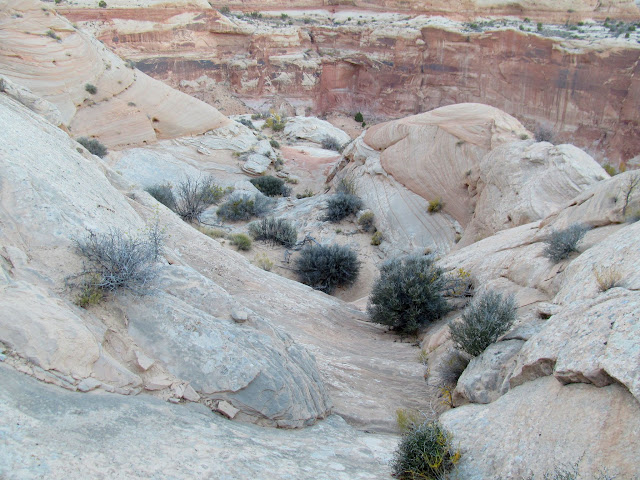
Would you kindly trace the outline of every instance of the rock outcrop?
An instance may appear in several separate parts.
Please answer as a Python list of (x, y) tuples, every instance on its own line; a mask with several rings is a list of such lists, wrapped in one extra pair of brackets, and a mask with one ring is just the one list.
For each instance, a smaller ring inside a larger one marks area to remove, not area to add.
[[(189, 91), (204, 96), (210, 82), (227, 86), (250, 106), (264, 110), (287, 102), (297, 113), (364, 112), (367, 123), (370, 118), (397, 118), (456, 103), (485, 102), (521, 119), (533, 132), (540, 126), (552, 130), (557, 140), (573, 143), (614, 164), (635, 157), (640, 151), (638, 131), (638, 75), (634, 73), (640, 53), (635, 32), (609, 39), (606, 26), (586, 24), (587, 33), (545, 24), (539, 33), (533, 23), (514, 23), (504, 27), (500, 20), (490, 21), (493, 26), (480, 32), (466, 24), (427, 15), (407, 17), (401, 14), (378, 14), (358, 9), (334, 13), (292, 11), (288, 5), (289, 21), (278, 22), (280, 13), (264, 11), (265, 19), (225, 17), (212, 10), (150, 9), (143, 14), (154, 21), (142, 21), (139, 10), (60, 10), (64, 15), (90, 29), (117, 53), (134, 60), (139, 69), (177, 88), (189, 81)], [(510, 15), (542, 21), (546, 15), (560, 24), (577, 22), (586, 14), (589, 19), (624, 18), (625, 12), (636, 21), (640, 14), (632, 1), (607, 4), (591, 2), (545, 2), (544, 8), (539, 2), (513, 3), (489, 6), (482, 1), (482, 16), (508, 11)], [(459, 9), (448, 4), (440, 14), (467, 12), (473, 16), (477, 11), (471, 1)], [(382, 2), (366, 2), (365, 8), (382, 7)], [(416, 14), (425, 6), (410, 2)], [(255, 10), (265, 9), (264, 2), (255, 6)], [(243, 2), (241, 9), (253, 8)], [(526, 13), (535, 4), (535, 13)]]

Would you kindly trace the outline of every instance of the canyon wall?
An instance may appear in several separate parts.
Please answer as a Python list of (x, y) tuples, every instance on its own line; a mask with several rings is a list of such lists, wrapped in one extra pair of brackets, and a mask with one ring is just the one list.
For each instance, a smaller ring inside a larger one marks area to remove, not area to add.
[(133, 59), (139, 69), (156, 78), (206, 100), (205, 92), (213, 84), (225, 84), (251, 107), (266, 110), (270, 105), (289, 104), (300, 113), (322, 114), (338, 110), (347, 113), (362, 111), (366, 118), (390, 119), (427, 111), (445, 105), (467, 102), (487, 103), (516, 116), (533, 132), (541, 126), (556, 132), (556, 141), (570, 141), (587, 150), (600, 161), (618, 164), (640, 154), (640, 136), (636, 135), (640, 118), (640, 83), (637, 75), (640, 50), (636, 42), (610, 39), (592, 40), (565, 40), (509, 29), (478, 33), (444, 29), (425, 17), (389, 22), (372, 22), (326, 25), (247, 20), (226, 17), (213, 10), (164, 9), (65, 10), (61, 12), (72, 20), (92, 29), (97, 36), (122, 56)]

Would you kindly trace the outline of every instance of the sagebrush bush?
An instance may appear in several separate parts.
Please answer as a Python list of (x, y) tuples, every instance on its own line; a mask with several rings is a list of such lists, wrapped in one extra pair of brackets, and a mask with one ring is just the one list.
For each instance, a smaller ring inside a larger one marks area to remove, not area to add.
[(375, 246), (379, 246), (382, 242), (384, 238), (384, 237), (381, 231), (376, 231), (372, 236), (370, 243), (371, 245)]
[(119, 289), (127, 289), (137, 293), (145, 293), (150, 283), (157, 275), (156, 263), (162, 251), (164, 238), (164, 233), (156, 223), (143, 235), (131, 236), (114, 227), (103, 234), (89, 231), (86, 237), (74, 239), (76, 249), (88, 262), (80, 273), (71, 278), (80, 278), (82, 287), (88, 293), (97, 289), (111, 291)]
[(323, 149), (328, 150), (338, 151), (338, 152), (342, 150), (342, 146), (338, 140), (334, 137), (328, 136), (324, 136), (321, 141), (321, 145)]
[(362, 200), (358, 197), (354, 195), (342, 193), (338, 193), (330, 197), (327, 203), (328, 205), (326, 219), (332, 222), (338, 222), (349, 215), (357, 213), (362, 208), (363, 204)]
[(240, 250), (246, 251), (250, 250), (252, 245), (252, 241), (250, 237), (245, 234), (241, 233), (237, 233), (230, 236), (230, 243), (235, 246)]
[(504, 297), (499, 293), (490, 291), (475, 299), (471, 303), (465, 310), (460, 321), (449, 323), (451, 338), (457, 348), (472, 356), (478, 356), (490, 345), (494, 342), (511, 327), (516, 318), (517, 305), (513, 297)]
[(449, 311), (449, 306), (442, 293), (447, 283), (442, 269), (435, 265), (433, 256), (410, 255), (393, 259), (384, 263), (380, 269), (380, 276), (374, 285), (369, 300), (368, 311), (370, 318), (374, 322), (390, 326), (394, 330), (403, 335), (416, 333), (419, 328), (439, 318)]
[(267, 175), (250, 179), (250, 182), (263, 194), (271, 197), (276, 196), (286, 196), (290, 191), (288, 187), (287, 188), (283, 179), (276, 177)]
[(251, 120), (243, 118), (242, 118), (238, 120), (238, 122), (247, 127), (253, 130), (257, 130), (255, 126)]
[(275, 244), (279, 244), (289, 248), (295, 245), (297, 241), (297, 232), (295, 227), (290, 221), (279, 218), (268, 217), (252, 223), (248, 225), (249, 233), (257, 240), (264, 240)]
[(544, 255), (555, 263), (567, 258), (572, 252), (576, 252), (578, 243), (589, 229), (586, 225), (580, 224), (574, 224), (563, 230), (552, 232), (544, 241), (547, 245), (543, 252)]
[(212, 177), (196, 178), (188, 177), (177, 185), (176, 192), (174, 210), (184, 221), (191, 222), (199, 222), (201, 216), (207, 208), (214, 204), (218, 203), (225, 193), (224, 189), (215, 183), (215, 181)]
[(156, 200), (172, 210), (175, 210), (176, 199), (170, 184), (158, 184), (146, 188), (145, 191), (155, 198)]
[(401, 480), (438, 480), (443, 478), (446, 473), (452, 470), (459, 459), (460, 455), (455, 449), (452, 442), (452, 435), (438, 422), (432, 421), (413, 427), (403, 434), (391, 464), (394, 477)]
[(352, 285), (358, 278), (360, 263), (355, 252), (348, 247), (335, 244), (327, 246), (312, 246), (303, 248), (296, 262), (296, 269), (301, 282), (323, 292), (330, 294), (338, 287)]
[(107, 148), (96, 139), (90, 139), (86, 137), (81, 137), (75, 140), (84, 147), (91, 153), (102, 158), (102, 157), (106, 156), (108, 152)]
[(236, 194), (232, 196), (218, 208), (217, 213), (218, 217), (228, 220), (247, 220), (255, 216), (264, 216), (273, 207), (273, 200), (259, 193), (254, 196), (247, 194)]
[(546, 142), (553, 143), (554, 139), (554, 133), (552, 129), (543, 126), (539, 126), (536, 130), (535, 134), (535, 138), (537, 142)]

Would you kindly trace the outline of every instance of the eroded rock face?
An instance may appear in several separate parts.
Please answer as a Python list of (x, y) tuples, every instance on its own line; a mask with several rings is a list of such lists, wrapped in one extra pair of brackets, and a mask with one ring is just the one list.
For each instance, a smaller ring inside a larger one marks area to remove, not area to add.
[(540, 479), (546, 471), (552, 472), (558, 467), (580, 463), (580, 471), (589, 479), (604, 467), (623, 478), (632, 478), (640, 473), (636, 436), (640, 423), (640, 405), (626, 388), (616, 385), (599, 388), (592, 385), (576, 384), (565, 386), (552, 377), (545, 377), (519, 386), (489, 405), (466, 405), (447, 412), (440, 417), (445, 427), (451, 430), (462, 454), (457, 473), (463, 478), (471, 480), (499, 477), (506, 478), (526, 478), (533, 472)]
[[(96, 36), (127, 57), (133, 57), (141, 70), (174, 86), (204, 77), (229, 86), (251, 106), (276, 105), (286, 100), (298, 110), (307, 108), (316, 113), (361, 111), (367, 116), (397, 118), (456, 103), (483, 101), (523, 120), (532, 130), (539, 125), (553, 129), (557, 139), (595, 150), (612, 163), (633, 158), (640, 150), (636, 134), (639, 119), (637, 75), (629, 75), (628, 66), (637, 64), (640, 52), (635, 42), (563, 40), (507, 29), (478, 33), (455, 26), (445, 21), (434, 21), (429, 17), (369, 18), (357, 26), (357, 10), (352, 14), (323, 16), (323, 25), (306, 24), (284, 25), (222, 17), (216, 11), (187, 11), (179, 9), (152, 9), (144, 15), (156, 21), (144, 23), (136, 9), (100, 11), (100, 24), (95, 23), (96, 10), (64, 10), (69, 19), (95, 29)], [(488, 5), (483, 1), (480, 16), (508, 11), (513, 15), (541, 20), (545, 15), (563, 25), (569, 9), (572, 23), (584, 15), (593, 18), (619, 18), (624, 10), (637, 19), (638, 10), (631, 0), (606, 6), (592, 2), (546, 3), (544, 7), (537, 3)], [(466, 2), (464, 7), (416, 5), (413, 1), (410, 9), (416, 12), (443, 7), (442, 14), (474, 11)], [(394, 8), (388, 3), (367, 2), (365, 8)], [(194, 92), (205, 94), (207, 81)], [(250, 11), (249, 3), (240, 8)], [(255, 9), (264, 8), (264, 4), (256, 4)], [(536, 10), (527, 16), (528, 7)], [(299, 7), (309, 6), (297, 1)]]

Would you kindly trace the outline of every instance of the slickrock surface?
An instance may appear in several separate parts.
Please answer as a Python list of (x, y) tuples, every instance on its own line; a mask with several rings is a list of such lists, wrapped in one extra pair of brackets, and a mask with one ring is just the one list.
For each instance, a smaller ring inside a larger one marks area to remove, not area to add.
[(165, 479), (186, 478), (253, 479), (364, 480), (389, 478), (388, 462), (396, 441), (396, 436), (366, 434), (355, 430), (335, 415), (313, 427), (296, 431), (266, 428), (229, 421), (213, 414), (200, 404), (173, 405), (148, 396), (126, 397), (97, 393), (79, 395), (39, 383), (0, 364), (0, 432), (4, 446), (0, 451), (0, 476), (9, 480), (44, 477), (51, 480), (98, 478), (105, 476), (114, 479)]
[[(6, 1), (0, 10), (0, 25), (3, 47), (0, 56), (0, 73), (58, 108), (62, 116), (62, 120), (74, 137), (94, 136), (110, 147), (151, 143), (159, 139), (201, 133), (226, 125), (230, 122), (213, 107), (177, 91), (137, 70), (132, 69), (92, 36), (78, 30), (45, 4), (34, 0), (20, 1)], [(88, 84), (95, 86), (98, 92), (92, 95), (84, 87)]]

